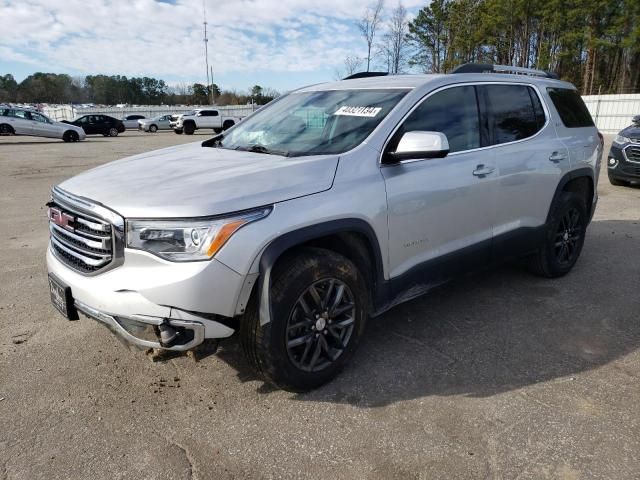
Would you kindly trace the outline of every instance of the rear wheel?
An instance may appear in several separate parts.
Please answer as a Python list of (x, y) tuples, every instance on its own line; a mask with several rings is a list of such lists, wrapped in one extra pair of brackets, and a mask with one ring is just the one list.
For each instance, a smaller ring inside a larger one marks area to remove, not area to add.
[(149, 127), (149, 131), (152, 133), (153, 133), (157, 132), (158, 128), (156, 125), (152, 125)]
[(248, 359), (264, 377), (281, 388), (292, 391), (307, 391), (323, 385), (338, 375), (353, 355), (364, 330), (367, 312), (368, 296), (366, 285), (361, 274), (350, 260), (332, 251), (314, 248), (304, 248), (284, 259), (274, 268), (270, 292), (271, 306), (271, 322), (260, 326), (258, 299), (256, 291), (241, 323), (240, 333), (242, 346)]
[(582, 250), (588, 222), (588, 217), (584, 199), (580, 194), (565, 191), (560, 198), (554, 203), (546, 229), (545, 238), (539, 250), (531, 259), (531, 270), (536, 274), (550, 278), (560, 277), (566, 274), (573, 268)]
[(13, 135), (15, 132), (12, 126), (7, 124), (0, 124), (0, 135)]
[(113, 137), (117, 137), (119, 132), (118, 133), (118, 129), (114, 127), (111, 127), (108, 131), (108, 136)]
[(226, 120), (223, 124), (223, 130), (226, 130), (234, 126), (235, 122), (231, 120)]
[(63, 136), (63, 141), (66, 142), (78, 142), (79, 140), (79, 136), (77, 132), (73, 131), (66, 131)]

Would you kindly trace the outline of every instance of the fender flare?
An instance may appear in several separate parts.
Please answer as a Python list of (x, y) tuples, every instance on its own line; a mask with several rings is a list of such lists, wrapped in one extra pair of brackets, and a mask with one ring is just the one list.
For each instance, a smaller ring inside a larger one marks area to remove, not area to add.
[[(567, 183), (578, 178), (586, 177), (590, 179), (593, 187), (593, 194), (595, 197), (597, 185), (595, 183), (595, 178), (593, 169), (589, 167), (583, 167), (567, 172), (560, 180), (557, 186), (550, 205), (546, 220), (547, 224), (551, 214), (551, 210), (553, 206), (562, 193)], [(591, 217), (593, 213), (593, 197), (591, 200), (591, 204), (587, 205)]]
[(340, 233), (359, 233), (366, 237), (373, 251), (372, 265), (378, 291), (387, 286), (384, 280), (382, 254), (378, 238), (370, 224), (364, 220), (356, 218), (345, 218), (320, 223), (287, 232), (273, 240), (263, 251), (259, 261), (259, 278), (258, 283), (260, 324), (264, 325), (271, 321), (271, 305), (269, 295), (271, 279), (271, 271), (277, 260), (283, 253), (291, 248), (317, 238)]

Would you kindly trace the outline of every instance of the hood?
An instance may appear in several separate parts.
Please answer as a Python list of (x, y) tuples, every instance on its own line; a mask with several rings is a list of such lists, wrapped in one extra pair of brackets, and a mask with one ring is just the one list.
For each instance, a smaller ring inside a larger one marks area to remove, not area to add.
[(53, 121), (53, 125), (56, 127), (60, 127), (66, 129), (71, 129), (83, 134), (84, 134), (84, 130), (80, 127), (75, 125), (70, 122), (66, 121)]
[(619, 132), (619, 135), (630, 138), (640, 140), (640, 126), (636, 125), (632, 125), (628, 127)]
[(205, 147), (198, 143), (176, 146), (127, 158), (103, 165), (83, 173), (63, 182), (59, 187), (72, 194), (98, 202), (128, 218), (194, 217), (223, 214), (270, 204), (320, 192), (331, 188), (338, 163), (338, 156), (289, 157)]

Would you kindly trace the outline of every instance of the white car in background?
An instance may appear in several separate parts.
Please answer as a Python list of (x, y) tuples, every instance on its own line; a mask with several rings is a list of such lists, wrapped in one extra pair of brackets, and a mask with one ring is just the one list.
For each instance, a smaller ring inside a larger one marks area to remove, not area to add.
[(75, 142), (86, 139), (86, 135), (83, 129), (70, 124), (54, 121), (43, 114), (34, 110), (20, 107), (0, 106), (0, 135), (22, 135), (53, 138), (61, 139), (66, 142)]

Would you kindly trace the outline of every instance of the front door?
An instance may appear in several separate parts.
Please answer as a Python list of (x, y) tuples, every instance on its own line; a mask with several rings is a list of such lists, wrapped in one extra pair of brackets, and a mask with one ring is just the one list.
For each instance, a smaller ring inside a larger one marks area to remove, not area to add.
[(450, 154), (444, 158), (406, 160), (397, 164), (383, 165), (381, 171), (386, 183), (388, 210), (389, 244), (389, 272), (396, 285), (409, 286), (402, 279), (409, 279), (410, 284), (427, 287), (460, 272), (480, 266), (489, 262), (497, 172), (491, 158), (477, 149), (482, 146), (477, 98), (475, 86), (457, 86), (440, 90), (426, 98), (407, 118), (389, 142), (386, 151), (393, 151), (403, 133), (411, 131), (436, 131), (446, 134), (450, 147)]

